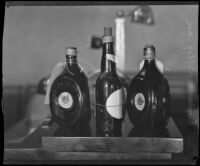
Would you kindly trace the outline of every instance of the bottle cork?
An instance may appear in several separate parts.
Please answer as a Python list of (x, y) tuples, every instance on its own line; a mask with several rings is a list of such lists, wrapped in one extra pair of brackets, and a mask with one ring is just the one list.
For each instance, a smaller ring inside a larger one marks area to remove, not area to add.
[(111, 27), (104, 27), (104, 35), (102, 39), (102, 43), (113, 42), (112, 29)]
[(65, 55), (73, 56), (77, 56), (77, 48), (75, 47), (67, 47), (65, 50)]
[(154, 59), (156, 57), (155, 52), (155, 47), (151, 44), (149, 44), (145, 46), (144, 49), (144, 55), (145, 59)]
[(112, 28), (110, 27), (104, 27), (104, 36), (112, 36)]

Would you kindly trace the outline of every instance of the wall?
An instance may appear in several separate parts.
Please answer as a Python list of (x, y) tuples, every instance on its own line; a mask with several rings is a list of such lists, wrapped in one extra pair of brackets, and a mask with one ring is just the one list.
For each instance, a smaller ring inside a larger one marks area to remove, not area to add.
[[(89, 62), (96, 68), (100, 68), (101, 50), (90, 50), (89, 45), (91, 35), (95, 35), (102, 36), (104, 26), (112, 26), (115, 31), (115, 24), (114, 19), (118, 10), (130, 11), (136, 6), (45, 6), (17, 6), (5, 8), (5, 14), (3, 40), (3, 81), (4, 85), (26, 84), (28, 83), (35, 84), (43, 77), (49, 75), (55, 64), (65, 60), (64, 55), (65, 46), (76, 46), (79, 51), (79, 57)], [(145, 44), (151, 43), (155, 45), (157, 50), (157, 56), (165, 65), (171, 71), (183, 71), (188, 72), (188, 65), (191, 64), (191, 54), (193, 57), (192, 68), (197, 72), (197, 64), (198, 18), (198, 5), (172, 5), (161, 6), (157, 5), (151, 6), (153, 10), (156, 26), (147, 26), (131, 23), (126, 19), (126, 71), (138, 71), (139, 62), (143, 59), (143, 48)], [(95, 70), (80, 60), (80, 64), (85, 67), (87, 71)], [(191, 46), (190, 50), (185, 47)]]

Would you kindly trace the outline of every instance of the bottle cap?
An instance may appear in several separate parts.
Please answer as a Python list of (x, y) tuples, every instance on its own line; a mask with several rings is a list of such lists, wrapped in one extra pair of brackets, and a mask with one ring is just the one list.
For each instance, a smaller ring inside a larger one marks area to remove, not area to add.
[(67, 47), (65, 50), (65, 55), (73, 56), (77, 56), (77, 51), (76, 47)]
[(111, 27), (104, 27), (104, 37), (103, 35), (102, 43), (113, 42), (112, 29)]
[(112, 28), (110, 27), (104, 27), (104, 36), (112, 36)]
[(145, 59), (154, 59), (156, 57), (155, 52), (155, 47), (153, 45), (149, 44), (145, 46), (144, 49), (144, 55)]

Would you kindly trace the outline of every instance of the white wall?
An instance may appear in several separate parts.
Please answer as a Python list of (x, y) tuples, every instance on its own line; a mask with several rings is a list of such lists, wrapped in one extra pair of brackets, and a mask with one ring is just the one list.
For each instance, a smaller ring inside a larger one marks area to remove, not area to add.
[[(36, 84), (43, 77), (49, 75), (55, 64), (65, 60), (64, 52), (65, 46), (76, 46), (80, 52), (78, 56), (92, 64), (96, 68), (100, 68), (101, 50), (92, 50), (88, 47), (91, 35), (97, 35), (102, 36), (103, 32), (103, 27), (108, 26), (112, 26), (115, 32), (115, 24), (114, 19), (118, 10), (131, 11), (135, 6), (127, 6), (41, 6), (18, 6), (10, 7), (5, 9), (5, 15), (3, 41), (3, 79), (4, 85), (25, 84), (29, 83)], [(128, 18), (126, 22), (126, 71), (138, 71), (139, 62), (143, 59), (143, 48), (145, 44), (151, 43), (155, 45), (157, 50), (157, 56), (171, 72), (176, 71), (183, 71), (188, 72), (188, 65), (191, 64), (191, 54), (193, 57), (192, 68), (197, 72), (197, 61), (198, 57), (197, 52), (198, 30), (198, 5), (170, 5), (162, 6), (157, 5), (152, 6), (155, 22), (155, 26), (146, 26), (133, 23), (130, 23)], [(80, 64), (89, 71), (94, 70), (80, 60)], [(184, 48), (189, 46), (193, 47), (191, 51)], [(187, 20), (190, 25), (188, 27)]]

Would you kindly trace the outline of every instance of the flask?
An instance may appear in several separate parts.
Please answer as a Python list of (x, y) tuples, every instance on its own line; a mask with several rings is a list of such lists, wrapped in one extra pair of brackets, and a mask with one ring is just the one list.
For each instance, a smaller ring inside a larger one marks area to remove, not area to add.
[(101, 64), (101, 71), (97, 79), (96, 84), (95, 94), (96, 96), (96, 135), (99, 137), (118, 137), (122, 136), (122, 121), (123, 111), (122, 113), (123, 105), (123, 91), (122, 86), (117, 74), (116, 69), (115, 55), (114, 54), (113, 43), (112, 28), (108, 27), (104, 28), (104, 35), (102, 39), (103, 46)]
[(155, 47), (152, 45), (146, 45), (144, 49), (144, 64), (142, 68), (138, 74), (133, 78), (129, 86), (127, 96), (127, 111), (130, 121), (136, 126), (140, 126), (153, 128), (158, 129), (166, 127), (168, 123), (170, 115), (171, 109), (171, 103), (170, 90), (168, 82), (165, 78), (163, 74), (157, 68), (155, 59), (156, 57)]
[(83, 126), (88, 125), (91, 117), (90, 102), (89, 90), (87, 77), (84, 72), (79, 66), (77, 60), (77, 49), (74, 47), (70, 47), (66, 48), (66, 64), (63, 71), (54, 81), (51, 88), (50, 93), (50, 108), (52, 116), (52, 117), (59, 125), (68, 127), (73, 126), (79, 126), (79, 127)]

